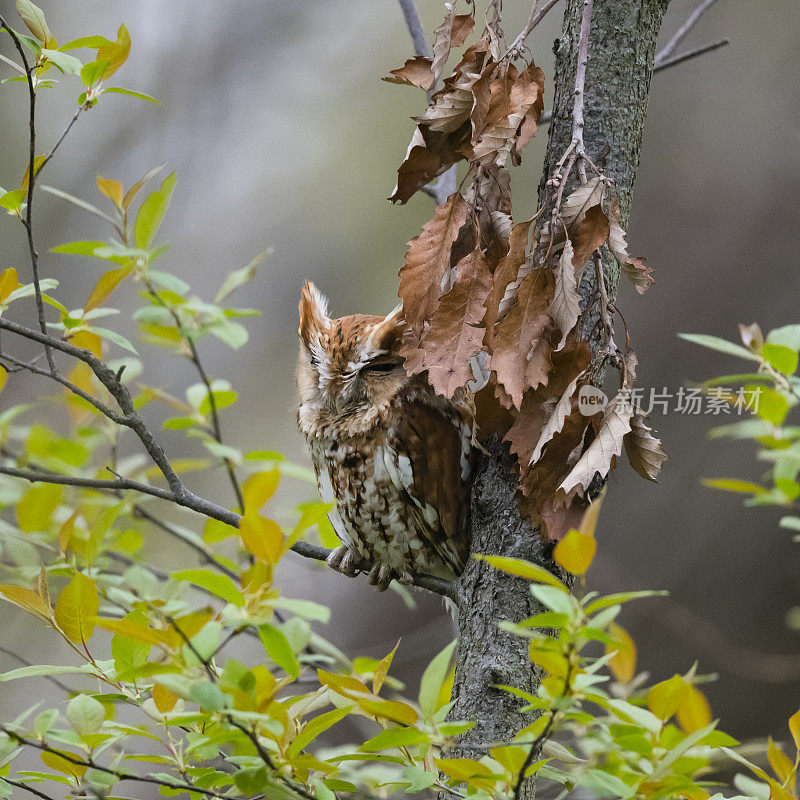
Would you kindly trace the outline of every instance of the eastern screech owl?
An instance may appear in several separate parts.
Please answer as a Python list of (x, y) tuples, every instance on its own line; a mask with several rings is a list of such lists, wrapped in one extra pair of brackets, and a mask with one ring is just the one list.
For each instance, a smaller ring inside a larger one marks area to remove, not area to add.
[(433, 574), (451, 580), (464, 570), (469, 548), (467, 532), (474, 424), (474, 403), (471, 393), (462, 389), (452, 401), (436, 395), (423, 376), (407, 376), (399, 352), (405, 331), (401, 305), (386, 317), (358, 315), (329, 319), (326, 300), (311, 283), (304, 284), (300, 301), (300, 349), (297, 375), (299, 399), (298, 426), (308, 442), (323, 501), (336, 503), (328, 517), (343, 545), (332, 552), (328, 565), (353, 577), (364, 558), (374, 563), (369, 580), (384, 591), (394, 577), (407, 582), (412, 572)]

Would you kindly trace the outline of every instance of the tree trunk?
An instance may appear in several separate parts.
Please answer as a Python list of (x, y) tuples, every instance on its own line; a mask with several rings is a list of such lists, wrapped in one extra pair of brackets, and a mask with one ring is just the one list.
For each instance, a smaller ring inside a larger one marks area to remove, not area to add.
[[(518, 621), (541, 611), (524, 581), (498, 572), (481, 561), (471, 560), (460, 581), (459, 637), (451, 719), (476, 721), (476, 725), (460, 741), (459, 754), (480, 758), (486, 750), (470, 750), (470, 744), (508, 741), (534, 718), (518, 711), (524, 703), (507, 692), (492, 687), (504, 683), (534, 693), (540, 677), (529, 662), (527, 642), (496, 627), (503, 618)], [(585, 87), (585, 120), (584, 139), (587, 155), (615, 180), (620, 196), (623, 225), (628, 219), (631, 192), (638, 164), (658, 33), (668, 0), (595, 0), (590, 34)], [(512, 472), (514, 462), (506, 447), (495, 441), (481, 460), (472, 493), (471, 546), (474, 553), (500, 554), (522, 558), (554, 570), (549, 548), (542, 545), (535, 529), (520, 517), (514, 495), (517, 477)], [(560, 156), (570, 144), (572, 133), (572, 108), (580, 24), (584, 0), (568, 0), (561, 37), (556, 43), (553, 115), (539, 195)], [(603, 264), (610, 298), (615, 294), (618, 275), (616, 264), (607, 259)], [(590, 271), (580, 291), (585, 298), (594, 290), (594, 271)], [(533, 797), (533, 782), (528, 782), (522, 797)], [(565, 191), (570, 192), (578, 178), (573, 178)]]

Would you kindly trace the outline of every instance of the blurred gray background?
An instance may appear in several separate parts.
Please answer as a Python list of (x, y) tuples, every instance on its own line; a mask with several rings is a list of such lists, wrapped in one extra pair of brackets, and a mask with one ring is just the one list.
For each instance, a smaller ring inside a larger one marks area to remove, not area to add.
[[(236, 407), (222, 414), (226, 437), (234, 446), (281, 450), (295, 461), (308, 462), (293, 421), (297, 299), (302, 280), (312, 278), (330, 298), (333, 313), (384, 313), (393, 307), (405, 243), (433, 213), (430, 199), (420, 195), (401, 208), (386, 201), (424, 98), (421, 92), (378, 80), (412, 53), (396, 0), (340, 0), (189, 2), (185, 0), (42, 0), (51, 27), (60, 42), (93, 32), (111, 36), (124, 20), (134, 40), (130, 60), (111, 82), (159, 97), (161, 108), (114, 95), (82, 117), (47, 172), (45, 182), (100, 204), (94, 183), (97, 173), (129, 184), (162, 161), (178, 171), (178, 183), (160, 239), (173, 243), (163, 265), (211, 300), (225, 275), (270, 245), (275, 253), (238, 300), (265, 312), (250, 324), (250, 344), (233, 353), (212, 338), (203, 343), (202, 356), (215, 377), (232, 379), (241, 396)], [(655, 76), (629, 234), (630, 248), (656, 268), (657, 284), (642, 298), (625, 284), (619, 300), (639, 356), (639, 385), (673, 392), (689, 381), (738, 370), (735, 360), (680, 341), (677, 332), (707, 332), (733, 339), (739, 321), (770, 327), (798, 321), (798, 168), (800, 99), (797, 89), (800, 4), (793, 0), (758, 4), (719, 0), (686, 42), (687, 47), (728, 36), (728, 47)], [(656, 413), (653, 420), (669, 455), (660, 485), (645, 483), (624, 463), (613, 476), (598, 532), (600, 551), (587, 583), (602, 592), (644, 588), (668, 588), (672, 600), (648, 600), (626, 608), (620, 619), (639, 644), (640, 666), (658, 680), (693, 665), (720, 676), (707, 690), (724, 729), (739, 737), (787, 735), (785, 719), (800, 706), (800, 632), (787, 629), (783, 617), (800, 599), (800, 551), (771, 510), (743, 508), (739, 498), (701, 487), (702, 476), (759, 477), (751, 447), (708, 442), (706, 434), (719, 418)], [(290, 554), (280, 576), (287, 595), (315, 598), (333, 607), (332, 637), (347, 653), (382, 656), (403, 636), (395, 670), (415, 690), (420, 671), (453, 634), (439, 601), (417, 593), (414, 611), (391, 591), (379, 596), (363, 580), (349, 581)], [(108, 237), (100, 221), (50, 196), (41, 195), (36, 213), (43, 273), (60, 278), (67, 305), (81, 305), (100, 272), (100, 262), (48, 254), (48, 247), (75, 239)], [(9, 83), (0, 88), (0, 186), (16, 186), (26, 166), (25, 88)], [(71, 656), (57, 648), (52, 635), (21, 612), (1, 605), (0, 640), (44, 663)], [(52, 143), (69, 120), (79, 88), (75, 78), (41, 95), (41, 142)], [(541, 131), (513, 175), (516, 218), (531, 216), (545, 139)], [(196, 379), (189, 367), (144, 344), (145, 382), (179, 393)], [(0, 219), (1, 266), (27, 267), (21, 227), (7, 216)], [(551, 76), (551, 43), (560, 31), (561, 8), (555, 8), (531, 39), (534, 56)], [(191, 486), (224, 504), (232, 501), (223, 473), (190, 475)], [(50, 389), (37, 378), (17, 378), (2, 394), (2, 408)], [(13, 684), (0, 685), (0, 710), (5, 718), (33, 701)], [(513, 37), (527, 17), (528, 2), (505, 0), (504, 29)], [(695, 2), (673, 0), (661, 38), (671, 35)], [(164, 564), (187, 564), (187, 554), (159, 541), (149, 549)], [(444, 11), (439, 0), (419, 0), (427, 30), (433, 31)], [(297, 484), (280, 495), (285, 506), (311, 496), (312, 488)], [(171, 455), (196, 454), (176, 435), (164, 436)], [(117, 298), (124, 309), (138, 304), (129, 286)], [(12, 0), (0, 0), (4, 16), (16, 20)], [(119, 317), (120, 331), (135, 337), (135, 325)], [(0, 654), (0, 671), (17, 666)]]

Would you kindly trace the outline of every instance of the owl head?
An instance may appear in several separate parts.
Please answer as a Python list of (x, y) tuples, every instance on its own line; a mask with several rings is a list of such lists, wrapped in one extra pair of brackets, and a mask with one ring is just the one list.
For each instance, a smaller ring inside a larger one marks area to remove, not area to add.
[(404, 333), (401, 304), (387, 316), (354, 315), (333, 319), (328, 316), (326, 299), (311, 282), (306, 282), (302, 290), (299, 305), (299, 333), (300, 343), (297, 375), (300, 406), (299, 419), (301, 429), (310, 434), (344, 425), (353, 433), (369, 430), (392, 399), (408, 382), (399, 353)]

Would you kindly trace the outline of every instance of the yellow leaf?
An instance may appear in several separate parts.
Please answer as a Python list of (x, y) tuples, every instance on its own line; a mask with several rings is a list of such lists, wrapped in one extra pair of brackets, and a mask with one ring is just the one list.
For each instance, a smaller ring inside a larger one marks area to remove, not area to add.
[(155, 646), (161, 646), (176, 647), (182, 640), (179, 634), (173, 630), (164, 630), (154, 629), (130, 620), (121, 620), (99, 617), (95, 616), (93, 620), (99, 627), (121, 636)]
[(373, 693), (377, 695), (385, 681), (394, 656), (400, 643), (399, 639), (398, 642), (390, 653), (383, 658), (375, 668), (373, 675)]
[(767, 756), (771, 767), (782, 784), (786, 784), (787, 780), (792, 775), (794, 767), (793, 762), (781, 750), (769, 736), (767, 751)]
[(2, 392), (6, 382), (7, 376), (7, 372), (5, 368), (0, 365), (0, 392)]
[(61, 755), (61, 753), (79, 761), (80, 757), (76, 754), (65, 751), (43, 751), (41, 754), (41, 759), (44, 764), (54, 770), (63, 774), (72, 776), (78, 780), (83, 776), (87, 769), (88, 765), (80, 763), (76, 764)]
[(60, 503), (63, 492), (63, 486), (52, 484), (33, 485), (20, 500), (15, 509), (18, 527), (24, 532), (29, 533), (43, 531), (49, 527), (53, 513)]
[(102, 275), (95, 286), (85, 304), (83, 311), (84, 315), (93, 309), (103, 304), (113, 291), (132, 270), (132, 264), (130, 264), (109, 271)]
[(677, 710), (677, 719), (682, 728), (689, 734), (709, 725), (712, 721), (712, 715), (710, 706), (704, 694), (694, 686), (689, 685), (683, 701)]
[(556, 546), (553, 552), (553, 559), (569, 572), (575, 575), (583, 575), (590, 566), (596, 550), (596, 541), (593, 536), (571, 529)]
[(52, 619), (52, 611), (49, 606), (40, 595), (29, 589), (13, 585), (0, 585), (0, 593), (8, 600), (19, 606), (32, 614), (40, 616), (47, 620)]
[[(27, 192), (29, 187), (30, 165), (27, 165), (25, 173), (21, 182), (20, 188), (23, 192)], [(37, 156), (34, 160), (34, 166), (33, 173), (35, 177), (46, 159), (46, 156)]]
[(77, 509), (62, 525), (59, 532), (59, 545), (62, 552), (65, 552), (69, 546), (70, 540), (74, 531), (75, 523), (80, 512)]
[(153, 688), (152, 693), (153, 700), (158, 710), (162, 713), (166, 713), (172, 710), (177, 703), (178, 697), (163, 685), (156, 683)]
[(647, 702), (650, 711), (660, 719), (666, 721), (675, 714), (684, 701), (690, 685), (678, 674), (669, 679), (656, 684), (648, 691)]
[(283, 534), (277, 523), (254, 512), (248, 510), (240, 521), (240, 536), (246, 549), (260, 560), (268, 564), (276, 564), (280, 559), (283, 553)]
[(112, 200), (118, 208), (122, 206), (123, 195), (124, 191), (122, 184), (118, 181), (97, 176), (97, 184), (98, 188), (102, 194)]
[(247, 478), (242, 487), (242, 491), (246, 510), (256, 512), (272, 497), (276, 490), (279, 482), (280, 472), (276, 469), (266, 471), (254, 474)]
[(55, 607), (55, 620), (66, 637), (76, 644), (85, 644), (91, 637), (95, 627), (95, 621), (99, 606), (99, 597), (94, 581), (78, 571), (70, 582), (63, 589)]
[(317, 671), (320, 684), (328, 686), (336, 692), (344, 695), (355, 692), (360, 693), (369, 693), (368, 687), (360, 680), (352, 676), (333, 673), (321, 669)]
[(98, 334), (84, 330), (80, 330), (69, 336), (69, 343), (76, 347), (88, 350), (98, 359), (102, 359), (102, 342)]
[(789, 719), (788, 724), (796, 746), (799, 752), (800, 750), (800, 709)]
[(770, 789), (770, 800), (796, 800), (793, 794), (790, 793), (774, 780), (770, 779), (769, 781)]
[(493, 556), (478, 554), (473, 554), (474, 559), (485, 561), (497, 569), (532, 581), (541, 583), (561, 589), (566, 593), (568, 590), (560, 580), (544, 568), (522, 559), (503, 556)]
[(414, 725), (419, 719), (417, 711), (407, 703), (399, 701), (393, 701), (377, 698), (370, 694), (353, 693), (346, 695), (349, 699), (353, 699), (362, 710), (370, 714), (406, 725)]
[(609, 633), (616, 642), (614, 646), (606, 644), (606, 653), (617, 649), (616, 654), (608, 661), (609, 667), (619, 681), (626, 683), (634, 677), (637, 663), (637, 651), (635, 643), (627, 631), (617, 624), (612, 622), (609, 626)]
[(599, 515), (606, 492), (605, 487), (600, 495), (592, 502), (584, 514), (579, 529), (580, 533), (590, 536), (594, 536), (595, 531)]
[(115, 73), (126, 60), (129, 54), (131, 46), (131, 41), (129, 33), (124, 24), (121, 24), (117, 32), (117, 38), (116, 42), (111, 42), (98, 49), (97, 54), (97, 60), (107, 60), (109, 64), (105, 71), (101, 80), (105, 80)]
[(543, 668), (548, 674), (557, 678), (562, 678), (566, 676), (568, 665), (567, 659), (562, 654), (547, 647), (542, 647), (537, 640), (531, 640), (529, 651), (530, 660), (535, 664)]
[(10, 267), (0, 272), (0, 303), (3, 303), (12, 292), (19, 288), (19, 283), (16, 268)]

